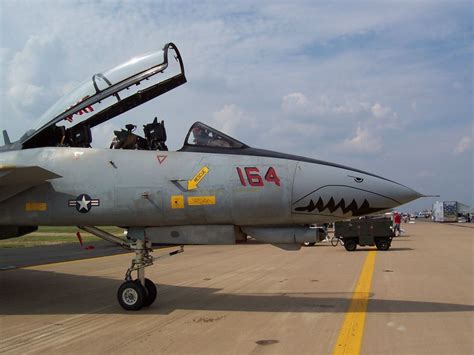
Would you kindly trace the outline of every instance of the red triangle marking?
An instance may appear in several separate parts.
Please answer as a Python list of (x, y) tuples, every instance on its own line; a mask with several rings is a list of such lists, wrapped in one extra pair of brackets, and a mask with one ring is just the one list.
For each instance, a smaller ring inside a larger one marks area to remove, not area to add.
[(157, 158), (160, 165), (164, 162), (167, 157), (166, 155), (157, 155)]

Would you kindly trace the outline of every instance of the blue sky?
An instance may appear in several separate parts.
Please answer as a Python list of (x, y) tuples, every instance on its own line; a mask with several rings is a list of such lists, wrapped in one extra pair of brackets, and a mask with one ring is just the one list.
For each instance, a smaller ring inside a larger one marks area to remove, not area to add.
[[(16, 140), (56, 99), (93, 73), (109, 68), (139, 54), (160, 49), (165, 42), (174, 41), (178, 46), (184, 59), (188, 80), (187, 84), (99, 128), (95, 146), (107, 146), (115, 129), (130, 121), (142, 125), (157, 115), (166, 122), (170, 149), (179, 149), (189, 126), (197, 120), (210, 124), (253, 146), (328, 160), (366, 170), (393, 179), (427, 194), (440, 194), (442, 199), (473, 204), (473, 7), (471, 1), (331, 1), (258, 2), (154, 1), (3, 1), (0, 6), (0, 129), (6, 128)], [(428, 208), (434, 199), (422, 199), (404, 208), (410, 210)]]

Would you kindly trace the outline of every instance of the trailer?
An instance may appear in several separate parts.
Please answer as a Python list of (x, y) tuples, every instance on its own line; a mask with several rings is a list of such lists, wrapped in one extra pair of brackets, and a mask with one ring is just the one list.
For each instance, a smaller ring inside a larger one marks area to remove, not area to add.
[(349, 251), (353, 251), (359, 246), (375, 246), (380, 250), (387, 250), (390, 248), (392, 239), (395, 235), (392, 226), (392, 220), (385, 218), (379, 218), (375, 219), (366, 219), (335, 222), (335, 237), (341, 239), (346, 250)]
[(458, 205), (457, 201), (437, 201), (433, 203), (432, 215), (433, 221), (438, 222), (457, 222), (458, 214)]

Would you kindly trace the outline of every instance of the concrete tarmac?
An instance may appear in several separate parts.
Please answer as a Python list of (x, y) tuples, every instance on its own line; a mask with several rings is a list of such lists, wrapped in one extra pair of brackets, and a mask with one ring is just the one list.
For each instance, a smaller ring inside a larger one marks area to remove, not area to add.
[(69, 243), (46, 246), (41, 246), (22, 248), (0, 248), (0, 271), (30, 266), (61, 262), (73, 260), (86, 259), (110, 255), (123, 254), (129, 251), (105, 241), (96, 241), (98, 242), (85, 243), (82, 248), (79, 243)]
[[(242, 354), (272, 353), (277, 354), (327, 354), (333, 352), (368, 251), (359, 247), (354, 253), (322, 243), (299, 251), (284, 251), (270, 245), (200, 246), (187, 246), (183, 254), (161, 260), (147, 270), (147, 277), (157, 283), (158, 299), (152, 306), (137, 312), (124, 312), (116, 302), (116, 292), (131, 261), (131, 253), (0, 271), (0, 353), (139, 353), (146, 352), (180, 354)], [(474, 350), (472, 334), (474, 321), (473, 256), (474, 228), (418, 222), (402, 225), (408, 235), (394, 239), (390, 251), (377, 251), (363, 334), (361, 352), (365, 354), (472, 354)]]

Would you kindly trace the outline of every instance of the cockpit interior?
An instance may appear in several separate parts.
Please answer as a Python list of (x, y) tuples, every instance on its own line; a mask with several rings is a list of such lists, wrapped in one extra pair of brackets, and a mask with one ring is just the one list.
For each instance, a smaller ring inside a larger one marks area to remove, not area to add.
[[(147, 124), (143, 126), (144, 137), (135, 133), (138, 126), (131, 124), (127, 124), (124, 129), (118, 131), (114, 131), (115, 136), (110, 145), (110, 149), (120, 149), (153, 150), (167, 151), (166, 140), (166, 131), (164, 121), (158, 122), (156, 116), (152, 123)], [(189, 130), (186, 136), (182, 150), (186, 150), (187, 147), (198, 147), (239, 148), (248, 147), (241, 142), (201, 122), (195, 122)]]

